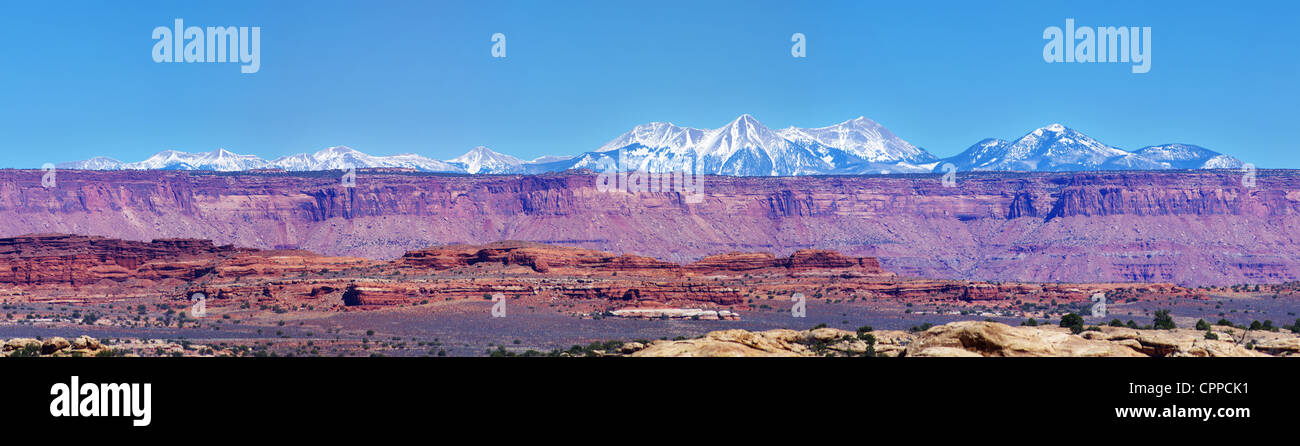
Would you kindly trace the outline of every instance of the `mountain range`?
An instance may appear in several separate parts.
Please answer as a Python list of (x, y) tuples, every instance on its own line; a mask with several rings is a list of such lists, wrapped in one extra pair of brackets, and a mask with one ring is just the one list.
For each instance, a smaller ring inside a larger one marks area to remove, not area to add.
[(139, 162), (127, 163), (103, 156), (56, 165), (61, 169), (94, 170), (189, 170), (242, 171), (260, 169), (282, 169), (288, 171), (311, 171), (357, 168), (410, 168), (418, 171), (475, 174), (533, 174), (578, 169), (605, 170), (617, 164), (650, 172), (666, 172), (690, 165), (703, 173), (734, 176), (763, 176), (838, 175), (941, 172), (955, 168), (959, 171), (1044, 171), (1139, 170), (1241, 168), (1243, 161), (1199, 146), (1184, 144), (1162, 144), (1129, 151), (1105, 144), (1059, 123), (1038, 128), (1013, 141), (991, 138), (980, 141), (953, 157), (940, 158), (908, 142), (872, 120), (860, 117), (827, 127), (770, 129), (747, 113), (717, 129), (689, 128), (659, 121), (640, 125), (596, 149), (573, 156), (548, 156), (527, 161), (480, 146), (450, 160), (437, 160), (414, 154), (375, 156), (342, 146), (268, 160), (252, 155), (237, 154), (221, 149), (196, 154), (167, 149)]

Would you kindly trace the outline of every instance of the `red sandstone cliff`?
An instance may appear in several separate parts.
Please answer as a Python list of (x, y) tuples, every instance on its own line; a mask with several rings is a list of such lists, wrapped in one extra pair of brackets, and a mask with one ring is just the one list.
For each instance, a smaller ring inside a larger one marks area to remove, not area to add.
[[(937, 278), (1055, 282), (1171, 282), (1196, 285), (1300, 280), (1300, 172), (1260, 171), (1256, 188), (1244, 188), (1237, 173), (1216, 171), (962, 174), (955, 188), (945, 188), (932, 176), (759, 178), (708, 177), (704, 202), (689, 205), (676, 193), (621, 194), (597, 192), (591, 175), (478, 176), (378, 173), (359, 175), (356, 188), (343, 188), (331, 172), (240, 174), (165, 172), (59, 172), (57, 188), (40, 187), (41, 171), (0, 171), (0, 236), (45, 232), (89, 234), (137, 240), (171, 237), (211, 239), (217, 243), (260, 248), (301, 248), (329, 255), (386, 258), (434, 245), (521, 240), (596, 249), (681, 263), (735, 251), (767, 251), (783, 256), (808, 248), (879, 258), (885, 268), (901, 274)], [(651, 264), (651, 259), (627, 258), (621, 262)]]
[[(477, 300), (497, 293), (511, 299), (573, 299), (606, 308), (712, 304), (732, 307), (746, 302), (745, 296), (775, 296), (801, 292), (838, 299), (968, 302), (1008, 305), (1016, 301), (1085, 300), (1090, 293), (1127, 287), (1114, 284), (1069, 285), (1012, 283), (1006, 284), (900, 278), (881, 269), (874, 258), (851, 257), (825, 250), (802, 250), (783, 258), (761, 253), (730, 253), (683, 265), (634, 256), (621, 256), (599, 251), (522, 242), (502, 242), (479, 246), (459, 245), (413, 251), (394, 261), (322, 256), (304, 251), (262, 251), (218, 246), (199, 240), (160, 240), (147, 243), (72, 235), (46, 234), (0, 240), (0, 291), (29, 300), (92, 300), (143, 297), (184, 300), (193, 293), (204, 293), (213, 305), (245, 304), (344, 308), (410, 304), (432, 300)], [(1142, 296), (1196, 296), (1191, 290), (1157, 283), (1133, 291)]]

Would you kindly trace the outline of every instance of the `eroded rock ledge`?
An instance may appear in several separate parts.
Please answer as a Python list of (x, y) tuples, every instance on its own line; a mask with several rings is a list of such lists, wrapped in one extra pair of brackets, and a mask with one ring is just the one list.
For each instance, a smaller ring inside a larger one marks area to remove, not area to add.
[(863, 356), (872, 347), (876, 356), (909, 357), (1257, 357), (1300, 355), (1300, 336), (1287, 332), (1248, 331), (1226, 327), (1213, 327), (1218, 340), (1205, 339), (1205, 331), (1185, 329), (1163, 330), (1144, 330), (1104, 326), (1075, 335), (1066, 328), (1044, 326), (1016, 327), (994, 322), (963, 321), (936, 326), (920, 333), (891, 330), (870, 332), (874, 345), (858, 333), (832, 328), (822, 328), (801, 331), (782, 329), (754, 332), (743, 330), (714, 331), (695, 339), (653, 342), (638, 351), (624, 353), (638, 357), (768, 357)]

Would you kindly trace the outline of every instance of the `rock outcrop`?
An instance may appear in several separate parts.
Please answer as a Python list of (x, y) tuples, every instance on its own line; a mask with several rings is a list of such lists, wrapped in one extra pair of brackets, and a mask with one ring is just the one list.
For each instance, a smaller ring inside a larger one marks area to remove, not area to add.
[[(935, 326), (921, 333), (894, 331), (871, 331), (875, 356), (933, 357), (1243, 357), (1300, 356), (1300, 337), (1292, 333), (1249, 331), (1227, 327), (1214, 327), (1218, 340), (1205, 339), (1205, 332), (1197, 330), (1140, 330), (1117, 327), (1101, 327), (1075, 335), (1062, 327), (1015, 327), (993, 322), (964, 321)], [(715, 331), (695, 339), (653, 342), (629, 355), (643, 357), (672, 356), (862, 356), (869, 343), (856, 333), (828, 328), (798, 331), (784, 329), (753, 332), (742, 330)]]
[[(166, 171), (60, 171), (56, 188), (42, 188), (40, 170), (0, 171), (0, 237), (42, 232), (83, 233), (134, 241), (173, 237), (214, 240), (217, 244), (266, 249), (301, 248), (327, 255), (387, 259), (434, 245), (524, 240), (643, 256), (680, 265), (734, 251), (767, 251), (783, 257), (802, 249), (834, 250), (851, 257), (878, 257), (885, 269), (907, 276), (990, 281), (1071, 282), (1169, 282), (1188, 286), (1300, 281), (1300, 240), (1292, 235), (1300, 224), (1300, 172), (1259, 170), (1255, 187), (1244, 187), (1240, 171), (962, 173), (954, 187), (944, 187), (937, 176), (751, 178), (747, 177), (707, 177), (703, 203), (688, 203), (678, 192), (612, 193), (597, 191), (593, 174), (570, 173), (535, 176), (466, 176), (389, 172), (362, 172), (354, 187), (344, 188), (333, 173), (252, 172), (236, 174)], [(625, 261), (643, 269), (654, 263), (637, 259)]]
[(1103, 291), (1138, 299), (1202, 296), (1194, 290), (1167, 284), (1059, 284), (993, 283), (900, 278), (882, 269), (875, 258), (853, 257), (826, 250), (800, 250), (785, 258), (766, 253), (734, 253), (718, 255), (683, 265), (642, 257), (525, 242), (500, 242), (487, 245), (458, 245), (417, 250), (392, 261), (323, 256), (300, 250), (264, 251), (224, 246), (193, 240), (162, 240), (147, 243), (55, 234), (0, 239), (0, 290), (28, 301), (86, 302), (160, 296), (183, 301), (201, 292), (209, 305), (309, 306), (348, 309), (401, 305), (432, 300), (481, 300), (499, 294), (509, 298), (564, 299), (592, 302), (594, 312), (633, 308), (692, 308), (713, 311), (747, 303), (758, 307), (757, 299), (800, 293), (817, 298), (870, 302), (877, 300), (963, 304), (1010, 307), (1013, 302), (1085, 301), (1092, 293)]
[(96, 339), (88, 336), (82, 335), (70, 341), (62, 337), (54, 337), (43, 340), (27, 338), (16, 338), (0, 343), (0, 356), (93, 356), (105, 350), (104, 346)]
[(213, 261), (240, 251), (230, 246), (217, 246), (208, 240), (163, 239), (146, 242), (111, 239), (102, 237), (58, 234), (36, 234), (0, 239), (0, 284), (25, 285), (65, 284), (75, 286), (91, 284), (103, 280), (121, 281), (130, 278), (153, 280), (175, 279), (192, 280), (208, 271)]
[(402, 266), (439, 270), (483, 264), (520, 265), (541, 273), (623, 272), (648, 274), (705, 275), (723, 272), (749, 272), (769, 270), (781, 270), (793, 272), (816, 270), (841, 273), (852, 272), (862, 274), (891, 275), (881, 268), (878, 259), (846, 256), (837, 252), (824, 250), (800, 250), (785, 258), (779, 258), (769, 253), (732, 253), (710, 256), (693, 263), (682, 265), (641, 256), (619, 255), (587, 249), (546, 245), (535, 243), (508, 241), (479, 246), (459, 245), (423, 249), (406, 253), (397, 262)]

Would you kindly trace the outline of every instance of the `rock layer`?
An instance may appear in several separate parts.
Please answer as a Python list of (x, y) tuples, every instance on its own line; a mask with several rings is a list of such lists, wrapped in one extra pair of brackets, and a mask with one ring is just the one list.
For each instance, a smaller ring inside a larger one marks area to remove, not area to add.
[(59, 171), (56, 188), (41, 187), (42, 170), (0, 171), (0, 237), (43, 232), (90, 234), (124, 239), (195, 238), (259, 249), (301, 248), (328, 255), (386, 259), (433, 245), (521, 240), (586, 248), (682, 263), (736, 251), (767, 251), (783, 257), (802, 249), (823, 249), (880, 259), (886, 270), (927, 278), (1046, 282), (1170, 282), (1187, 285), (1283, 282), (1300, 278), (1300, 172), (1260, 171), (1254, 187), (1243, 186), (1242, 173), (1229, 171), (1029, 173), (976, 173), (959, 175), (955, 187), (944, 187), (937, 175), (774, 178), (706, 177), (703, 202), (689, 203), (676, 192), (639, 193), (599, 192), (592, 174), (573, 173), (532, 176), (466, 176), (387, 172), (359, 172), (355, 187), (341, 187), (340, 172), (222, 174), (206, 172), (124, 171)]
[[(1255, 357), (1300, 355), (1300, 338), (1296, 334), (1252, 331), (1223, 327), (1213, 327), (1220, 340), (1207, 340), (1202, 330), (1140, 330), (1116, 327), (1099, 327), (1097, 331), (1085, 331), (1076, 335), (1061, 327), (1015, 327), (993, 322), (962, 321), (933, 327), (919, 334), (896, 331), (878, 331), (869, 333), (875, 338), (874, 351), (880, 356), (941, 357), (1153, 357), (1179, 356), (1200, 357)], [(867, 349), (867, 344), (857, 333), (829, 328), (801, 331), (783, 329), (758, 332), (739, 330), (714, 331), (695, 339), (654, 342), (630, 354), (642, 357), (673, 356), (681, 357), (704, 356), (861, 356)]]
[(592, 310), (691, 308), (743, 305), (769, 307), (802, 292), (807, 298), (869, 303), (873, 301), (966, 304), (1010, 308), (1020, 303), (1081, 302), (1097, 291), (1134, 300), (1161, 298), (1202, 298), (1200, 292), (1170, 284), (1061, 284), (995, 283), (902, 278), (881, 269), (876, 258), (848, 256), (825, 250), (800, 250), (785, 258), (766, 253), (729, 253), (682, 265), (643, 257), (525, 242), (501, 242), (485, 245), (459, 245), (418, 250), (391, 261), (324, 256), (304, 251), (239, 249), (193, 240), (160, 240), (146, 243), (70, 235), (51, 234), (0, 239), (0, 293), (29, 301), (87, 302), (144, 297), (160, 297), (186, 301), (201, 292), (211, 305), (306, 306), (344, 309), (399, 305), (430, 301), (491, 299), (497, 293), (507, 298), (546, 302), (551, 298), (589, 302)]

